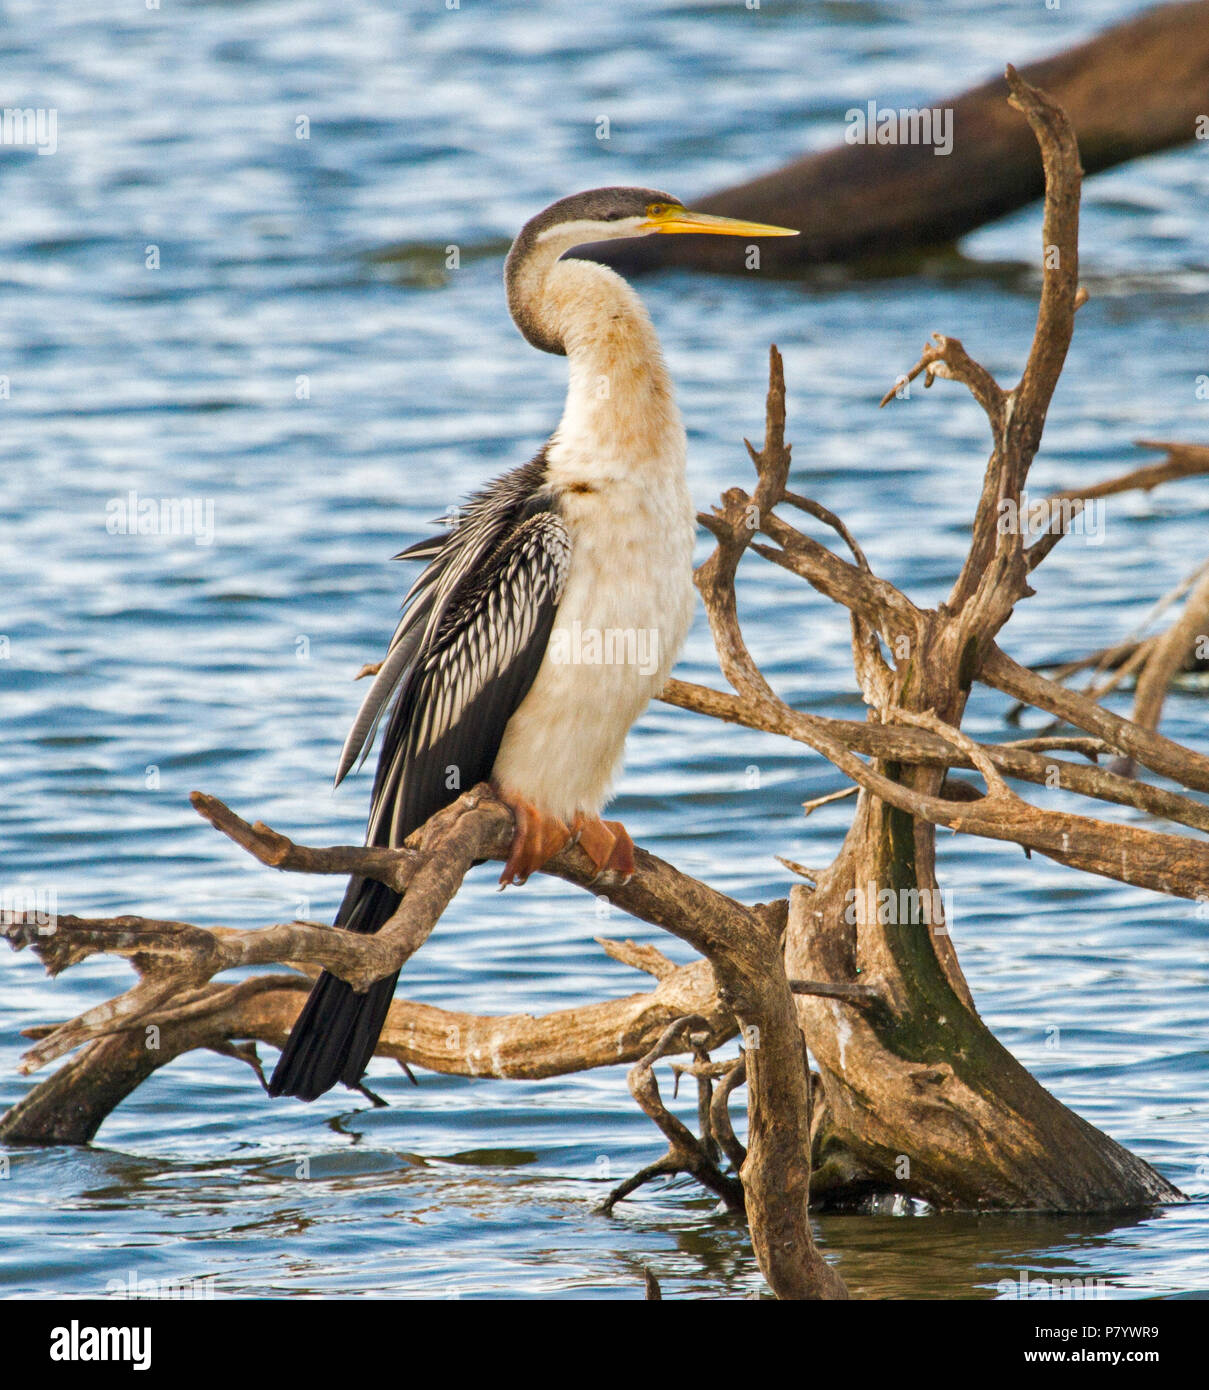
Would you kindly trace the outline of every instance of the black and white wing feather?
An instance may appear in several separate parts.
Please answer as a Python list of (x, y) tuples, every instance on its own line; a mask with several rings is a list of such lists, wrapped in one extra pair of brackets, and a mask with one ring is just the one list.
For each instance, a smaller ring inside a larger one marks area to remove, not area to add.
[(501, 547), (482, 579), (469, 585), (445, 613), (441, 626), (416, 660), (400, 693), (385, 731), (372, 800), (368, 842), (396, 845), (461, 792), (489, 777), (509, 720), (528, 692), (544, 657), (570, 562), (570, 540), (561, 519), (549, 511), (526, 519)]
[[(405, 599), (402, 620), (343, 750), (337, 781), (370, 749), (376, 728), (389, 707), (372, 797), (368, 843), (396, 845), (465, 789), (490, 776), (509, 720), (524, 699), (542, 663), (569, 568), (572, 545), (548, 487), (544, 453), (496, 481), (472, 498), (452, 531), (412, 546), (403, 556), (429, 561)], [(315, 1098), (340, 1080), (356, 1088), (379, 1039), (398, 974), (377, 981), (363, 994), (327, 971), (321, 973), (290, 1035), (269, 1085), (270, 1093)], [(383, 883), (353, 875), (334, 925), (364, 935), (378, 931), (396, 910), (401, 896)]]
[(358, 760), (364, 761), (392, 695), (405, 681), (408, 673), (437, 640), (451, 602), (464, 603), (466, 591), (513, 531), (526, 517), (547, 511), (551, 501), (544, 489), (545, 461), (544, 449), (533, 461), (496, 480), (469, 500), (456, 527), (444, 536), (426, 538), (401, 552), (396, 559), (430, 560), (403, 600), (403, 614), (383, 661), (346, 740), (335, 779), (337, 786)]
[[(373, 792), (367, 843), (396, 845), (464, 790), (489, 776), (509, 720), (526, 695), (543, 660), (570, 563), (571, 541), (547, 494), (529, 489), (516, 498), (496, 483), (490, 506), (473, 513), (439, 547), (430, 540), (421, 544), (433, 558), (408, 595), (408, 608), (344, 748), (340, 778), (369, 743), (393, 691), (397, 691), (384, 731)], [(523, 469), (501, 481), (512, 484)]]

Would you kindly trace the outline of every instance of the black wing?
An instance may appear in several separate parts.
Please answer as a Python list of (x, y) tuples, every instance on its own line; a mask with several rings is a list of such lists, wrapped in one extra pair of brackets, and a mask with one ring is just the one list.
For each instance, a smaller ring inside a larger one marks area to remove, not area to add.
[(469, 499), (460, 516), (443, 519), (454, 527), (444, 535), (426, 538), (402, 551), (395, 559), (429, 560), (403, 600), (403, 614), (384, 659), (344, 745), (336, 777), (337, 786), (357, 760), (365, 761), (377, 728), (393, 694), (442, 635), (444, 618), (452, 603), (459, 608), (465, 593), (496, 557), (512, 532), (527, 517), (548, 510), (552, 501), (545, 487), (545, 452), (544, 448), (531, 462), (500, 477)]
[[(542, 455), (473, 498), (463, 521), (446, 537), (422, 542), (407, 554), (431, 560), (405, 600), (406, 610), (387, 656), (344, 748), (340, 778), (368, 743), (393, 691), (398, 690), (384, 735), (372, 799), (368, 843), (396, 845), (465, 789), (490, 775), (508, 720), (526, 695), (543, 660), (570, 562), (570, 539), (545, 490)], [(314, 1099), (338, 1081), (357, 1087), (379, 1038), (398, 975), (375, 982), (364, 995), (323, 971), (293, 1029), (269, 1085), (270, 1094)], [(357, 933), (375, 933), (398, 907), (399, 895), (381, 883), (353, 875), (334, 924)]]
[(367, 842), (397, 845), (433, 814), (490, 774), (508, 721), (526, 695), (543, 660), (570, 561), (570, 541), (562, 520), (552, 511), (540, 511), (526, 519), (496, 549), (480, 572), (468, 576), (448, 603), (430, 640), (418, 639), (385, 730), (373, 792)]

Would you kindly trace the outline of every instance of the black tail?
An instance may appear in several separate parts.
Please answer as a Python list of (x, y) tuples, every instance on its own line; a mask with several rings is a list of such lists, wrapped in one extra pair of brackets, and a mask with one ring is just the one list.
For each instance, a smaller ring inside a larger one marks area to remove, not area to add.
[[(350, 1087), (357, 1087), (379, 1039), (399, 974), (376, 982), (363, 994), (356, 993), (349, 984), (325, 971), (318, 979), (289, 1036), (269, 1084), (269, 1095), (292, 1095), (307, 1101), (316, 1099), (339, 1081)], [(334, 925), (362, 934), (375, 933), (395, 911), (401, 896), (378, 882), (354, 877), (350, 883)]]

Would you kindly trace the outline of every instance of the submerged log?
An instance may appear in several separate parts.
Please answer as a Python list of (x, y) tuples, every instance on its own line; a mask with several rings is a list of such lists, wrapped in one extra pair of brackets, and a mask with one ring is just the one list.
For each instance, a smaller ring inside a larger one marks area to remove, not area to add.
[[(814, 265), (892, 258), (950, 244), (974, 229), (1043, 197), (1043, 163), (1027, 128), (1008, 107), (1006, 79), (998, 76), (965, 93), (929, 104), (934, 111), (950, 112), (951, 153), (939, 155), (933, 144), (839, 144), (744, 183), (691, 200), (699, 210), (797, 228), (801, 236), (760, 242), (760, 270), (791, 275)], [(1155, 8), (1105, 31), (1086, 44), (1019, 69), (1024, 80), (1047, 91), (1067, 112), (1078, 139), (1084, 171), (1089, 175), (1153, 152), (1209, 136), (1209, 0), (1192, 0)], [(738, 274), (748, 271), (743, 240), (712, 236), (658, 237), (593, 246), (590, 255), (627, 273), (669, 267)]]

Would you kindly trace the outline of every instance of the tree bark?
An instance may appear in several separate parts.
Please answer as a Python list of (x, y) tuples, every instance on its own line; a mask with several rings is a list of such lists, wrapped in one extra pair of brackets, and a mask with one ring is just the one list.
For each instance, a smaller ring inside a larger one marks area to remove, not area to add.
[[(941, 902), (934, 870), (934, 829), (864, 793), (842, 853), (811, 891), (801, 885), (792, 889), (786, 948), (787, 973), (825, 982), (864, 981), (890, 1005), (872, 1010), (839, 1000), (802, 994), (797, 1001), (802, 1027), (821, 1074), (825, 1101), (814, 1130), (814, 1196), (822, 1205), (851, 1206), (871, 1192), (902, 1192), (943, 1208), (1097, 1211), (1137, 1209), (1182, 1199), (1180, 1193), (1147, 1164), (1065, 1107), (1038, 1083), (983, 1025), (961, 977), (946, 967), (953, 958), (944, 920), (903, 920), (902, 904)], [(861, 909), (887, 891), (894, 920), (883, 922)], [(909, 776), (909, 770), (891, 767), (890, 775)]]

